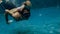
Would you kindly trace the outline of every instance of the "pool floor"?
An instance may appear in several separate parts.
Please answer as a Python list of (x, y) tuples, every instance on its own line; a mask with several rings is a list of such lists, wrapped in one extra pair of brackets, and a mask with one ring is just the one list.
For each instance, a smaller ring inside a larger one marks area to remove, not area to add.
[(45, 8), (35, 9), (31, 9), (31, 15), (29, 19), (30, 20), (23, 20), (18, 22), (14, 21), (15, 20), (11, 17), (8, 18), (11, 20), (13, 20), (13, 22), (9, 24), (6, 24), (5, 17), (4, 15), (0, 15), (0, 34), (60, 34), (60, 8), (54, 7), (48, 7), (50, 8)]

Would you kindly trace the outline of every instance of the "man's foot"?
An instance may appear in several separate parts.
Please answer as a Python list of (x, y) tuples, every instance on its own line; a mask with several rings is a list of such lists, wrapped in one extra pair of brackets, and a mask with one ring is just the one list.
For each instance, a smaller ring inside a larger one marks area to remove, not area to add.
[(8, 20), (7, 24), (9, 24), (14, 21), (12, 20)]

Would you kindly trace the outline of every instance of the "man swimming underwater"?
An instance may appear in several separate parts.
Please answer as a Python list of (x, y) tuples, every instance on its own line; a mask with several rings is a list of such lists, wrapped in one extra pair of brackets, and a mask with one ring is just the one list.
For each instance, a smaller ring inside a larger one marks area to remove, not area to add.
[(9, 24), (8, 19), (8, 14), (12, 16), (16, 21), (19, 21), (20, 19), (27, 18), (28, 19), (30, 15), (30, 8), (31, 4), (30, 0), (25, 0), (27, 1), (23, 2), (23, 4), (19, 7), (8, 10), (9, 9), (4, 10), (7, 11), (5, 13), (6, 23)]

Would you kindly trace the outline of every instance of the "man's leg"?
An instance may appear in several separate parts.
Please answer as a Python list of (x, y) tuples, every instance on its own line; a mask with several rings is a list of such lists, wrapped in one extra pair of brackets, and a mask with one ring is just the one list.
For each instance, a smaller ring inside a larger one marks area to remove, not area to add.
[(6, 23), (9, 24), (8, 21), (8, 12), (5, 12)]

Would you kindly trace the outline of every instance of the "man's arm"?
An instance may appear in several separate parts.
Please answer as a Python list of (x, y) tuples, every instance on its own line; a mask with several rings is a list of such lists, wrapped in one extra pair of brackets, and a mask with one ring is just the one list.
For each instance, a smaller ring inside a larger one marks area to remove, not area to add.
[(17, 7), (17, 11), (18, 10), (22, 11), (25, 6), (24, 4), (19, 7)]

